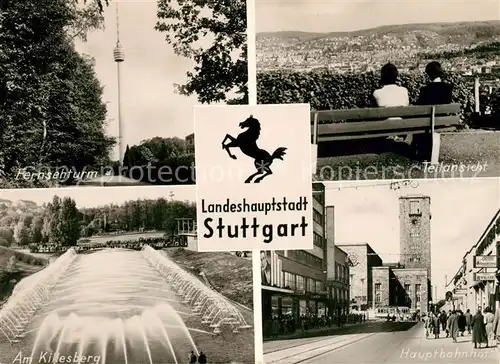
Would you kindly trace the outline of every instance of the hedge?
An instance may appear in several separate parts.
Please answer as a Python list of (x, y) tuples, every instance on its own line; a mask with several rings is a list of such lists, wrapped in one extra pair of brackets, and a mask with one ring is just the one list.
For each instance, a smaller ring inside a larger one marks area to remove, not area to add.
[[(280, 71), (261, 72), (257, 76), (257, 97), (260, 104), (310, 103), (313, 110), (323, 110), (359, 108), (371, 107), (373, 91), (379, 87), (380, 76), (375, 72), (341, 74), (327, 70), (303, 72)], [(473, 87), (470, 80), (458, 74), (447, 74), (443, 80), (454, 85), (453, 102), (462, 104), (462, 115), (467, 116), (473, 111), (474, 99)], [(411, 104), (416, 102), (420, 88), (426, 84), (426, 76), (421, 72), (414, 72), (400, 74), (400, 85), (408, 89)]]

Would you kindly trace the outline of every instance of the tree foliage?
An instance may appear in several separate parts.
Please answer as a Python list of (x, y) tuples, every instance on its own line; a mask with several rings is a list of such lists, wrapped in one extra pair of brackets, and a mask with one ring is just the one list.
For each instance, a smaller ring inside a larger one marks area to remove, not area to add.
[(159, 0), (157, 13), (158, 19), (155, 29), (164, 33), (166, 41), (173, 46), (175, 53), (181, 56), (192, 59), (195, 63), (194, 70), (186, 73), (187, 80), (186, 84), (179, 86), (178, 91), (182, 94), (188, 95), (197, 94), (199, 102), (206, 103), (221, 101), (228, 101), (228, 94), (235, 93), (239, 96), (238, 102), (245, 103), (249, 100), (247, 87), (248, 73), (247, 69), (246, 2), (242, 0), (226, 0), (222, 1), (204, 0)]
[[(196, 218), (196, 207), (194, 203), (178, 201), (168, 201), (162, 197), (156, 200), (132, 200), (119, 205), (115, 204), (101, 206), (93, 208), (78, 208), (74, 200), (68, 197), (62, 199), (55, 195), (51, 202), (43, 206), (39, 206), (27, 203), (6, 205), (0, 203), (0, 245), (10, 246), (14, 241), (19, 245), (28, 246), (35, 251), (38, 245), (69, 246), (74, 246), (81, 237), (90, 237), (96, 234), (102, 234), (112, 232), (133, 232), (150, 230), (163, 231), (170, 235), (175, 235), (177, 228), (177, 218)], [(5, 219), (6, 215), (14, 218)]]
[(165, 163), (170, 160), (181, 156), (186, 153), (186, 149), (184, 140), (176, 137), (170, 138), (155, 137), (144, 141), (137, 145), (131, 147), (127, 146), (124, 156), (123, 164), (126, 166), (141, 166), (150, 163), (154, 164), (159, 163)]
[(99, 24), (98, 11), (94, 8), (83, 9), (76, 6), (73, 0), (47, 0), (42, 7), (36, 0), (18, 1), (2, 1), (0, 8), (0, 111), (0, 139), (3, 170), (7, 175), (17, 168), (66, 166), (77, 170), (98, 165), (107, 159), (114, 140), (104, 134), (106, 107), (102, 100), (102, 89), (95, 75), (93, 62), (76, 51), (73, 42), (75, 36), (83, 37), (87, 30)]

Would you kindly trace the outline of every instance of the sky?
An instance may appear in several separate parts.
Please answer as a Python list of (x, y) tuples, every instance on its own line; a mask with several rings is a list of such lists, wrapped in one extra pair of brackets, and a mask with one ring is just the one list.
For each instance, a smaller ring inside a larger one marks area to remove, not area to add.
[(83, 188), (79, 187), (67, 188), (33, 189), (13, 189), (0, 191), (0, 199), (5, 199), (13, 201), (26, 200), (35, 202), (39, 205), (46, 203), (51, 202), (55, 194), (61, 198), (70, 197), (75, 200), (77, 207), (84, 208), (98, 207), (110, 204), (121, 204), (127, 201), (142, 199), (157, 199), (161, 198), (170, 199), (171, 191), (173, 194), (172, 199), (180, 201), (187, 201), (194, 202), (196, 198), (196, 193), (195, 186), (149, 186), (139, 187), (135, 186), (133, 187), (89, 187)]
[[(391, 190), (388, 185), (369, 187), (371, 183), (345, 183), (341, 185), (351, 188), (334, 188), (332, 184), (326, 184), (326, 205), (335, 205), (335, 244), (368, 243), (379, 254), (384, 262), (399, 262), (399, 197), (411, 194), (421, 194), (431, 197), (431, 240), (432, 284), (437, 286), (438, 297), (444, 297), (445, 289), (445, 274), (449, 282), (459, 268), (464, 255), (478, 240), (500, 207), (500, 185), (498, 179), (447, 179), (445, 180), (419, 181), (418, 187), (414, 188), (409, 187), (398, 190)], [(352, 186), (366, 186), (356, 189)]]
[(500, 4), (498, 0), (385, 0), (256, 0), (256, 32), (293, 31), (320, 32), (351, 31), (387, 25), (418, 23), (500, 20)]
[[(196, 97), (181, 96), (174, 93), (174, 83), (185, 84), (185, 72), (193, 69), (193, 61), (175, 55), (171, 46), (165, 40), (164, 34), (153, 29), (157, 21), (156, 12), (156, 1), (146, 0), (124, 1), (113, 0), (105, 10), (105, 29), (89, 33), (87, 42), (78, 42), (77, 47), (78, 51), (94, 57), (96, 64), (96, 73), (104, 89), (103, 99), (108, 104), (108, 135), (118, 136), (118, 101), (117, 66), (113, 58), (113, 50), (116, 44), (117, 29), (116, 14), (116, 4), (119, 4), (120, 28), (120, 40), (125, 53), (125, 61), (121, 64), (122, 114), (123, 126), (122, 135), (124, 148), (127, 144), (134, 145), (139, 143), (143, 140), (158, 136), (183, 138), (193, 132), (193, 117), (192, 108), (197, 102)], [(118, 157), (118, 150), (116, 146), (114, 153)]]

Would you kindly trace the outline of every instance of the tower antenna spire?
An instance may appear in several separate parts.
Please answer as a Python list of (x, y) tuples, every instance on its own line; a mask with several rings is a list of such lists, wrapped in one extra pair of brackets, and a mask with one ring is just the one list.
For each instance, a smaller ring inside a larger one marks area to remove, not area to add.
[(116, 2), (116, 31), (117, 45), (120, 44), (120, 37), (119, 14), (119, 2)]
[(113, 52), (114, 60), (117, 65), (117, 76), (118, 96), (117, 94), (118, 102), (118, 155), (119, 163), (122, 164), (124, 156), (123, 145), (123, 120), (122, 116), (121, 89), (121, 64), (124, 60), (124, 52), (120, 42), (119, 12), (119, 3), (117, 0), (116, 5), (116, 34), (117, 38), (116, 45)]

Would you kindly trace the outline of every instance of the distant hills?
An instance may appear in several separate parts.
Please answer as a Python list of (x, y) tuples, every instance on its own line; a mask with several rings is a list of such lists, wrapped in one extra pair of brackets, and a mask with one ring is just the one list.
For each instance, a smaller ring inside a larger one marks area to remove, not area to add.
[(380, 38), (386, 36), (401, 38), (407, 37), (411, 33), (421, 34), (425, 37), (433, 37), (433, 43), (446, 43), (450, 41), (455, 44), (463, 44), (464, 46), (472, 44), (490, 41), (494, 38), (500, 38), (500, 21), (485, 21), (481, 22), (464, 22), (442, 23), (416, 24), (390, 25), (373, 28), (347, 32), (313, 33), (298, 31), (265, 32), (257, 33), (257, 41), (267, 38), (277, 38), (283, 42), (317, 40), (333, 38), (342, 38), (369, 37)]

